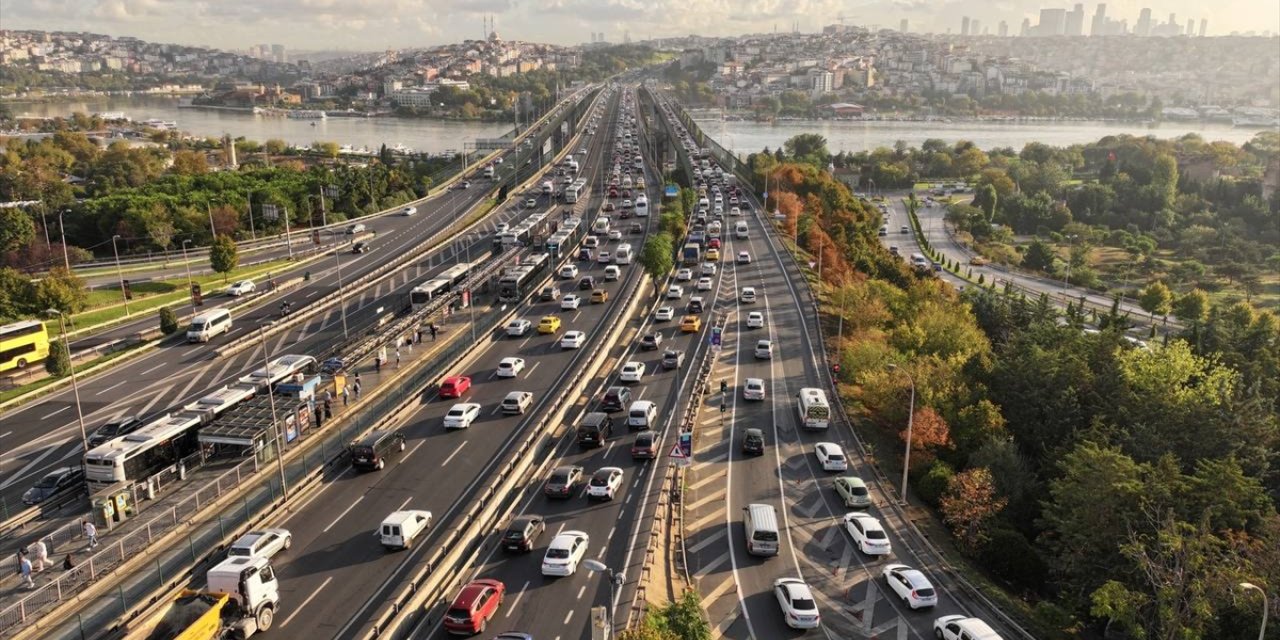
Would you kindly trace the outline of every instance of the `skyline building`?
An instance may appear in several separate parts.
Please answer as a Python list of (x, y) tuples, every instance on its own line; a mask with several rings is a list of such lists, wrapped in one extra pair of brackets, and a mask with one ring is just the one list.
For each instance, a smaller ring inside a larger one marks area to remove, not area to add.
[(1084, 14), (1084, 5), (1077, 3), (1071, 11), (1066, 14), (1064, 34), (1068, 36), (1079, 36), (1083, 35)]

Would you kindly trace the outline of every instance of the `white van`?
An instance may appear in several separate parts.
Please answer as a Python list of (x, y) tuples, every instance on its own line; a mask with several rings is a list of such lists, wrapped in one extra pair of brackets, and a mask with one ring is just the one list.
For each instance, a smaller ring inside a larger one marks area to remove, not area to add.
[(652, 428), (656, 421), (657, 416), (655, 403), (651, 401), (640, 400), (632, 402), (628, 411), (628, 426), (633, 428), (648, 429)]
[(633, 257), (633, 247), (628, 243), (623, 243), (618, 246), (614, 254), (614, 260), (616, 264), (624, 265), (631, 264)]
[(394, 512), (387, 516), (381, 524), (378, 533), (381, 544), (389, 549), (407, 549), (411, 547), (415, 539), (428, 529), (432, 520), (432, 512), (422, 510), (403, 510)]
[(218, 335), (229, 331), (232, 327), (232, 318), (230, 312), (226, 309), (215, 309), (203, 313), (193, 318), (187, 332), (187, 342), (207, 342)]
[(928, 268), (928, 262), (924, 255), (919, 253), (913, 253), (910, 258), (912, 266), (918, 268)]
[(554, 187), (553, 183), (550, 181), (545, 181), (541, 183), (541, 193), (544, 195), (551, 195), (553, 191)]
[(741, 289), (739, 301), (743, 303), (756, 303), (756, 293), (754, 287), (744, 287)]
[(738, 221), (735, 226), (735, 237), (738, 239), (747, 239), (749, 236), (749, 229), (746, 221)]
[(779, 531), (776, 511), (773, 506), (765, 504), (750, 504), (743, 508), (744, 516), (744, 527), (747, 549), (750, 554), (760, 556), (773, 556), (779, 554)]

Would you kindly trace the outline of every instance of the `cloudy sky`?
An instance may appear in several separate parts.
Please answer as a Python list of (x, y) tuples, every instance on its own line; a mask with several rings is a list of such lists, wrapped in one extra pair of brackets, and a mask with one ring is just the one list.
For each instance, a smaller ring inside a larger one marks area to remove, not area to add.
[[(901, 19), (909, 19), (911, 31), (958, 32), (962, 16), (973, 16), (994, 30), (1001, 19), (1015, 32), (1025, 16), (1035, 21), (1040, 7), (1070, 7), (1072, 3), (1049, 0), (0, 0), (0, 28), (85, 31), (225, 49), (242, 49), (257, 43), (280, 43), (291, 49), (341, 49), (366, 51), (442, 44), (482, 35), (482, 16), (493, 15), (503, 38), (566, 44), (588, 42), (592, 32), (603, 32), (608, 41), (621, 42), (626, 32), (634, 39), (695, 34), (722, 36), (790, 29), (797, 20), (802, 31), (815, 31), (844, 17), (845, 23), (897, 28)], [(1215, 0), (1211, 14), (1202, 0), (1113, 0), (1107, 3), (1107, 15), (1135, 22), (1140, 8), (1147, 5), (1160, 20), (1175, 12), (1179, 20), (1209, 18), (1209, 36), (1249, 30), (1280, 32), (1280, 3), (1275, 0)], [(1085, 3), (1086, 17), (1094, 14), (1095, 0)]]

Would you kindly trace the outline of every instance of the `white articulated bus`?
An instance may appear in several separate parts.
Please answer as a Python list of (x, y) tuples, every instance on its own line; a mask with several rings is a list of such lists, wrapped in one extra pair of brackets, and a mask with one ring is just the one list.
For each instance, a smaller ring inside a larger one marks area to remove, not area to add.
[(813, 388), (801, 388), (797, 394), (797, 407), (800, 420), (805, 429), (828, 429), (831, 411), (825, 394), (821, 389)]

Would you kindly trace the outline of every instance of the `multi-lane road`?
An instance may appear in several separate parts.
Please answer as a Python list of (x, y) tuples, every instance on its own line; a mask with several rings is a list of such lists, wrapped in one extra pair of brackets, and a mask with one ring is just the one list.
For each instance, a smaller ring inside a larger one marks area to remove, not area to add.
[[(254, 333), (259, 325), (281, 319), (280, 303), (288, 301), (295, 313), (338, 290), (339, 270), (344, 283), (352, 282), (389, 261), (433, 242), (445, 243), (436, 251), (374, 286), (346, 290), (345, 305), (332, 307), (297, 327), (272, 337), (267, 343), (272, 353), (299, 352), (322, 356), (316, 349), (335, 344), (342, 334), (344, 306), (348, 331), (365, 326), (380, 314), (403, 305), (407, 289), (424, 280), (443, 265), (486, 251), (494, 228), (518, 213), (502, 212), (487, 219), (464, 236), (449, 236), (450, 229), (492, 191), (487, 181), (474, 181), (470, 189), (451, 190), (419, 204), (416, 216), (389, 215), (373, 218), (364, 223), (374, 235), (369, 253), (351, 254), (348, 246), (294, 274), (275, 275), (278, 281), (310, 271), (310, 280), (293, 289), (277, 293), (260, 292), (262, 303), (235, 313), (233, 330), (203, 345), (166, 344), (79, 383), (80, 408), (88, 431), (118, 416), (152, 414), (194, 399), (202, 392), (233, 381), (261, 360), (252, 348), (229, 357), (216, 358), (215, 350)], [(37, 478), (54, 467), (77, 464), (81, 449), (75, 395), (68, 387), (0, 415), (0, 499), (16, 510), (22, 492)], [(541, 143), (505, 151), (506, 165), (517, 169), (543, 147)], [(206, 310), (228, 300), (221, 293), (209, 297)], [(552, 134), (547, 128), (526, 132), (540, 140)]]

